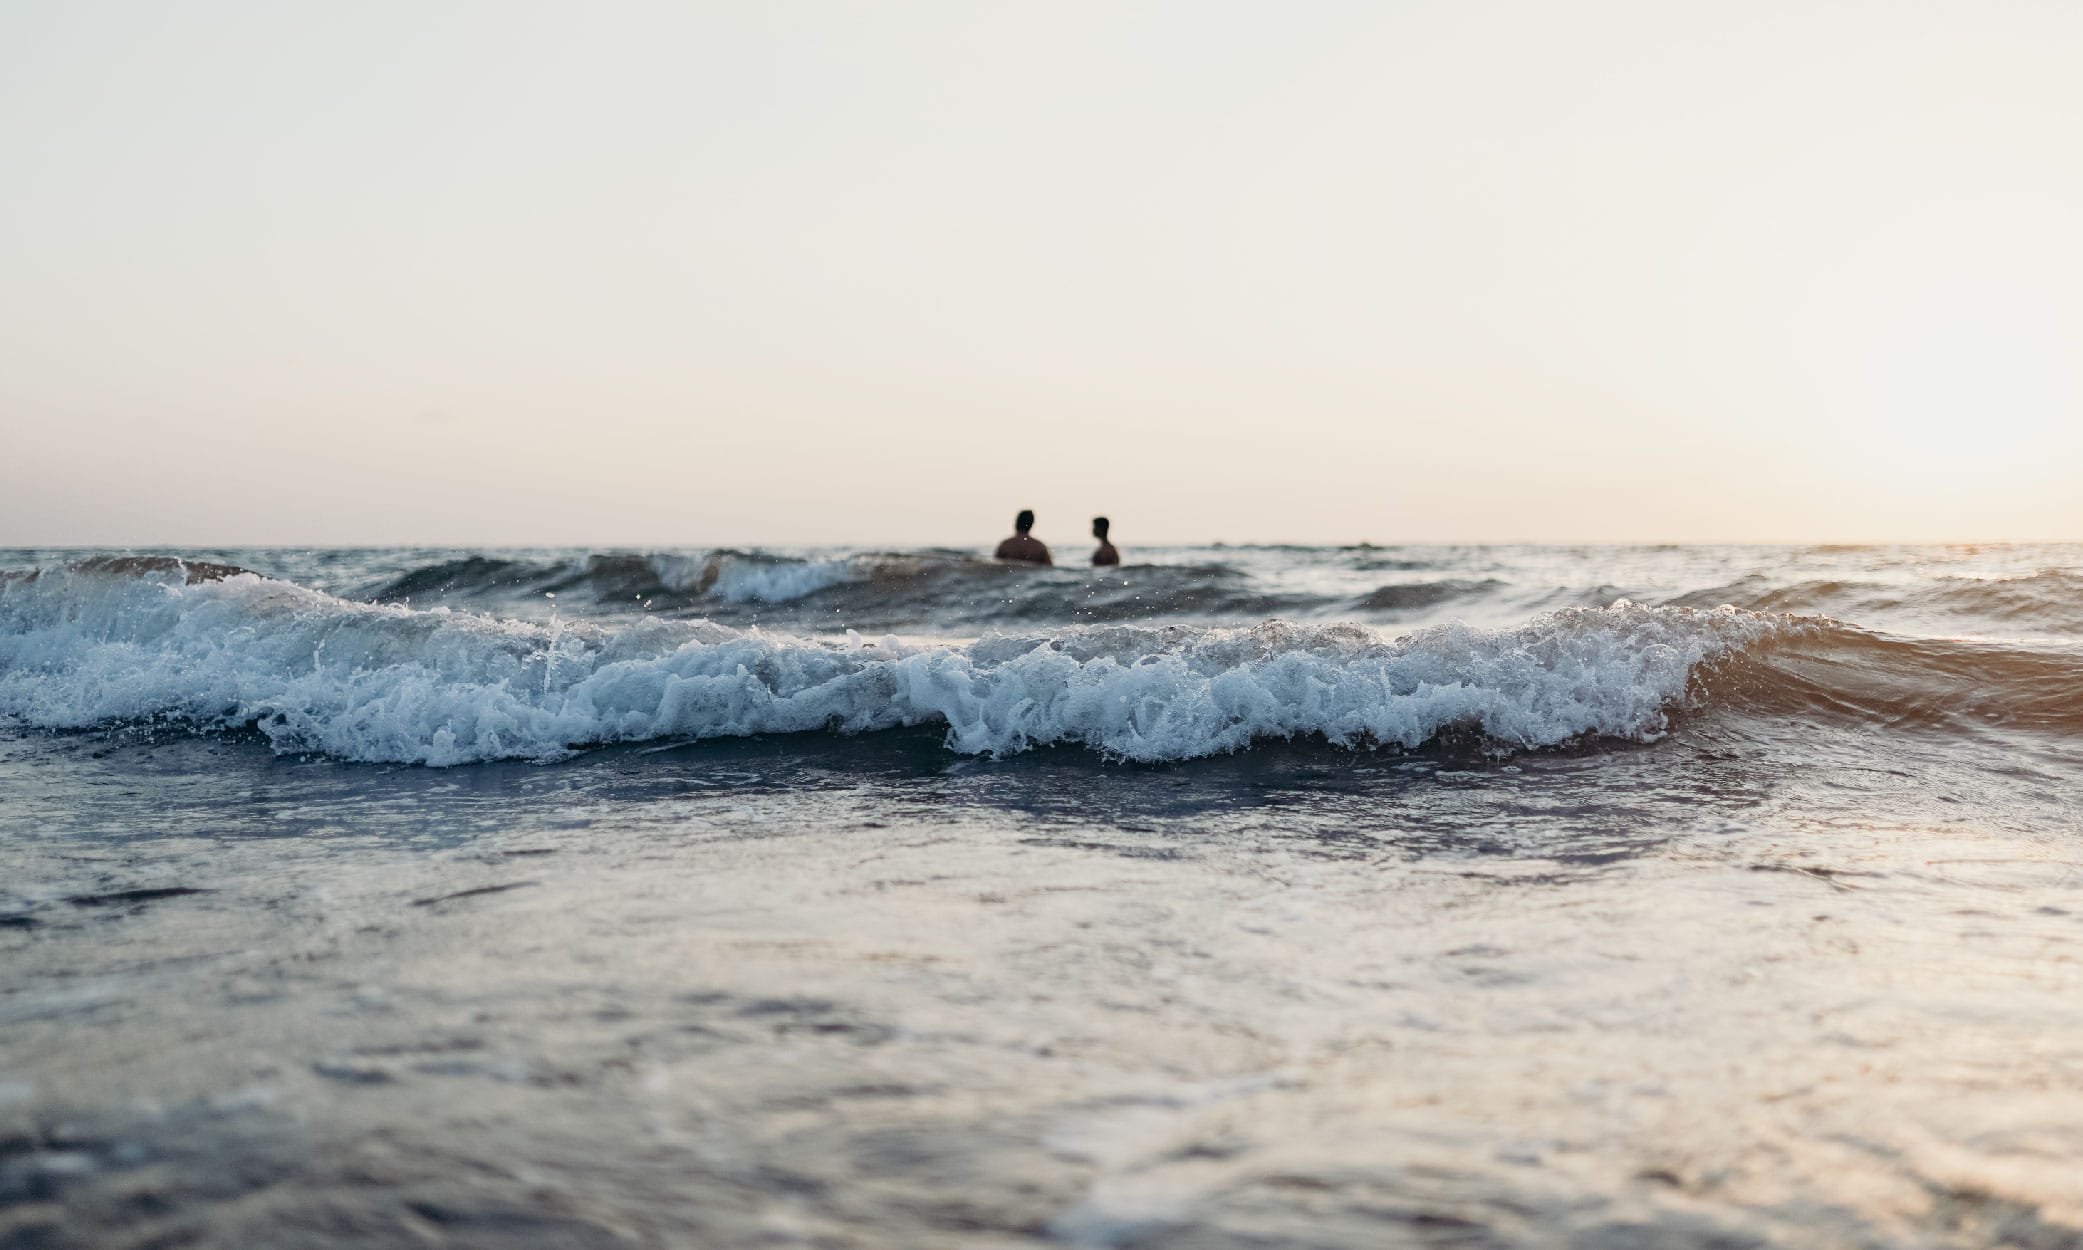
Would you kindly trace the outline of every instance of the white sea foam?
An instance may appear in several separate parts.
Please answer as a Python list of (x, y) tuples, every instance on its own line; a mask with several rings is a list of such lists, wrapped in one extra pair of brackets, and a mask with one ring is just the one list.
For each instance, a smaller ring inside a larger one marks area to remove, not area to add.
[(769, 561), (727, 556), (722, 558), (710, 594), (733, 603), (781, 603), (788, 602), (849, 581), (860, 580), (866, 575), (856, 560), (848, 558), (794, 561)]
[(952, 750), (1002, 754), (1053, 743), (1080, 744), (1115, 758), (1158, 762), (1233, 751), (1259, 739), (1318, 735), (1340, 744), (1421, 744), (1452, 727), (1472, 727), (1500, 744), (1539, 748), (1592, 734), (1645, 740), (1661, 734), (1696, 665), (1745, 646), (1779, 627), (1773, 619), (1727, 609), (1709, 612), (1628, 605), (1556, 612), (1504, 631), (1442, 626), (1393, 641), (1366, 627), (1265, 624), (1246, 629), (1095, 627), (986, 638), (966, 645), (804, 640), (701, 623), (646, 621), (626, 626), (522, 623), (436, 609), (360, 604), (250, 574), (186, 585), (176, 576), (71, 571), (0, 583), (0, 714), (26, 726), (61, 729), (146, 720), (204, 729), (254, 726), (284, 752), (317, 751), (346, 759), (450, 765), (502, 758), (551, 759), (588, 744), (662, 739), (944, 724)]
[(668, 552), (641, 557), (661, 585), (679, 594), (708, 595), (732, 603), (786, 603), (842, 583), (866, 579), (872, 571), (857, 557), (802, 559), (754, 555), (725, 551), (693, 555)]

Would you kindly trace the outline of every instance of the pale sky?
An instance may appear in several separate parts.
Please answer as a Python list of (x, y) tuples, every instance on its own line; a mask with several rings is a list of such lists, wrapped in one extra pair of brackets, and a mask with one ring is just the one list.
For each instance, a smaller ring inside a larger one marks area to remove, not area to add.
[(2072, 3), (903, 3), (0, 3), (0, 544), (994, 543), (1019, 506), (1038, 509), (1042, 537), (1076, 546), (1091, 513), (1110, 513), (1120, 541), (1707, 541), (2083, 539), (2083, 5)]

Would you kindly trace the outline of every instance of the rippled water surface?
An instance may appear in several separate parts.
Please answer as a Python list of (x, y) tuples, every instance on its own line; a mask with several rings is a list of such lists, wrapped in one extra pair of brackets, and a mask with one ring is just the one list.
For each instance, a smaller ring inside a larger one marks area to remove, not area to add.
[(1134, 552), (1120, 571), (1002, 569), (962, 552), (0, 552), (0, 808), (0, 1246), (2021, 1246), (2083, 1246), (2083, 547), (1989, 548), (1205, 548)]

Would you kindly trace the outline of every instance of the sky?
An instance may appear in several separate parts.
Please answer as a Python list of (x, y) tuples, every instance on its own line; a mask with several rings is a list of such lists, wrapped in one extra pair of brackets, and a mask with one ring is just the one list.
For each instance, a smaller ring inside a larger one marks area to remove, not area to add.
[(1073, 542), (1104, 511), (1121, 542), (2083, 541), (2083, 6), (2071, 3), (1212, 3), (301, 3), (0, 3), (0, 545), (991, 543), (1029, 506), (1041, 537)]

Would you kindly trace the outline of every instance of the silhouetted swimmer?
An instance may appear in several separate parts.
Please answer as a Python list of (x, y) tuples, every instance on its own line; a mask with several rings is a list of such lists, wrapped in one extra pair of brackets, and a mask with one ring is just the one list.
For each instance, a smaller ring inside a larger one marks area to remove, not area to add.
[(1030, 531), (1034, 523), (1034, 513), (1030, 510), (1022, 510), (1017, 516), (1015, 524), (1016, 534), (1003, 541), (996, 550), (995, 559), (1047, 566), (1052, 565), (1051, 555), (1046, 545), (1031, 536)]
[(1120, 564), (1120, 554), (1108, 539), (1110, 520), (1102, 516), (1093, 518), (1092, 527), (1092, 536), (1100, 542), (1092, 557), (1092, 564), (1096, 566), (1111, 566)]

